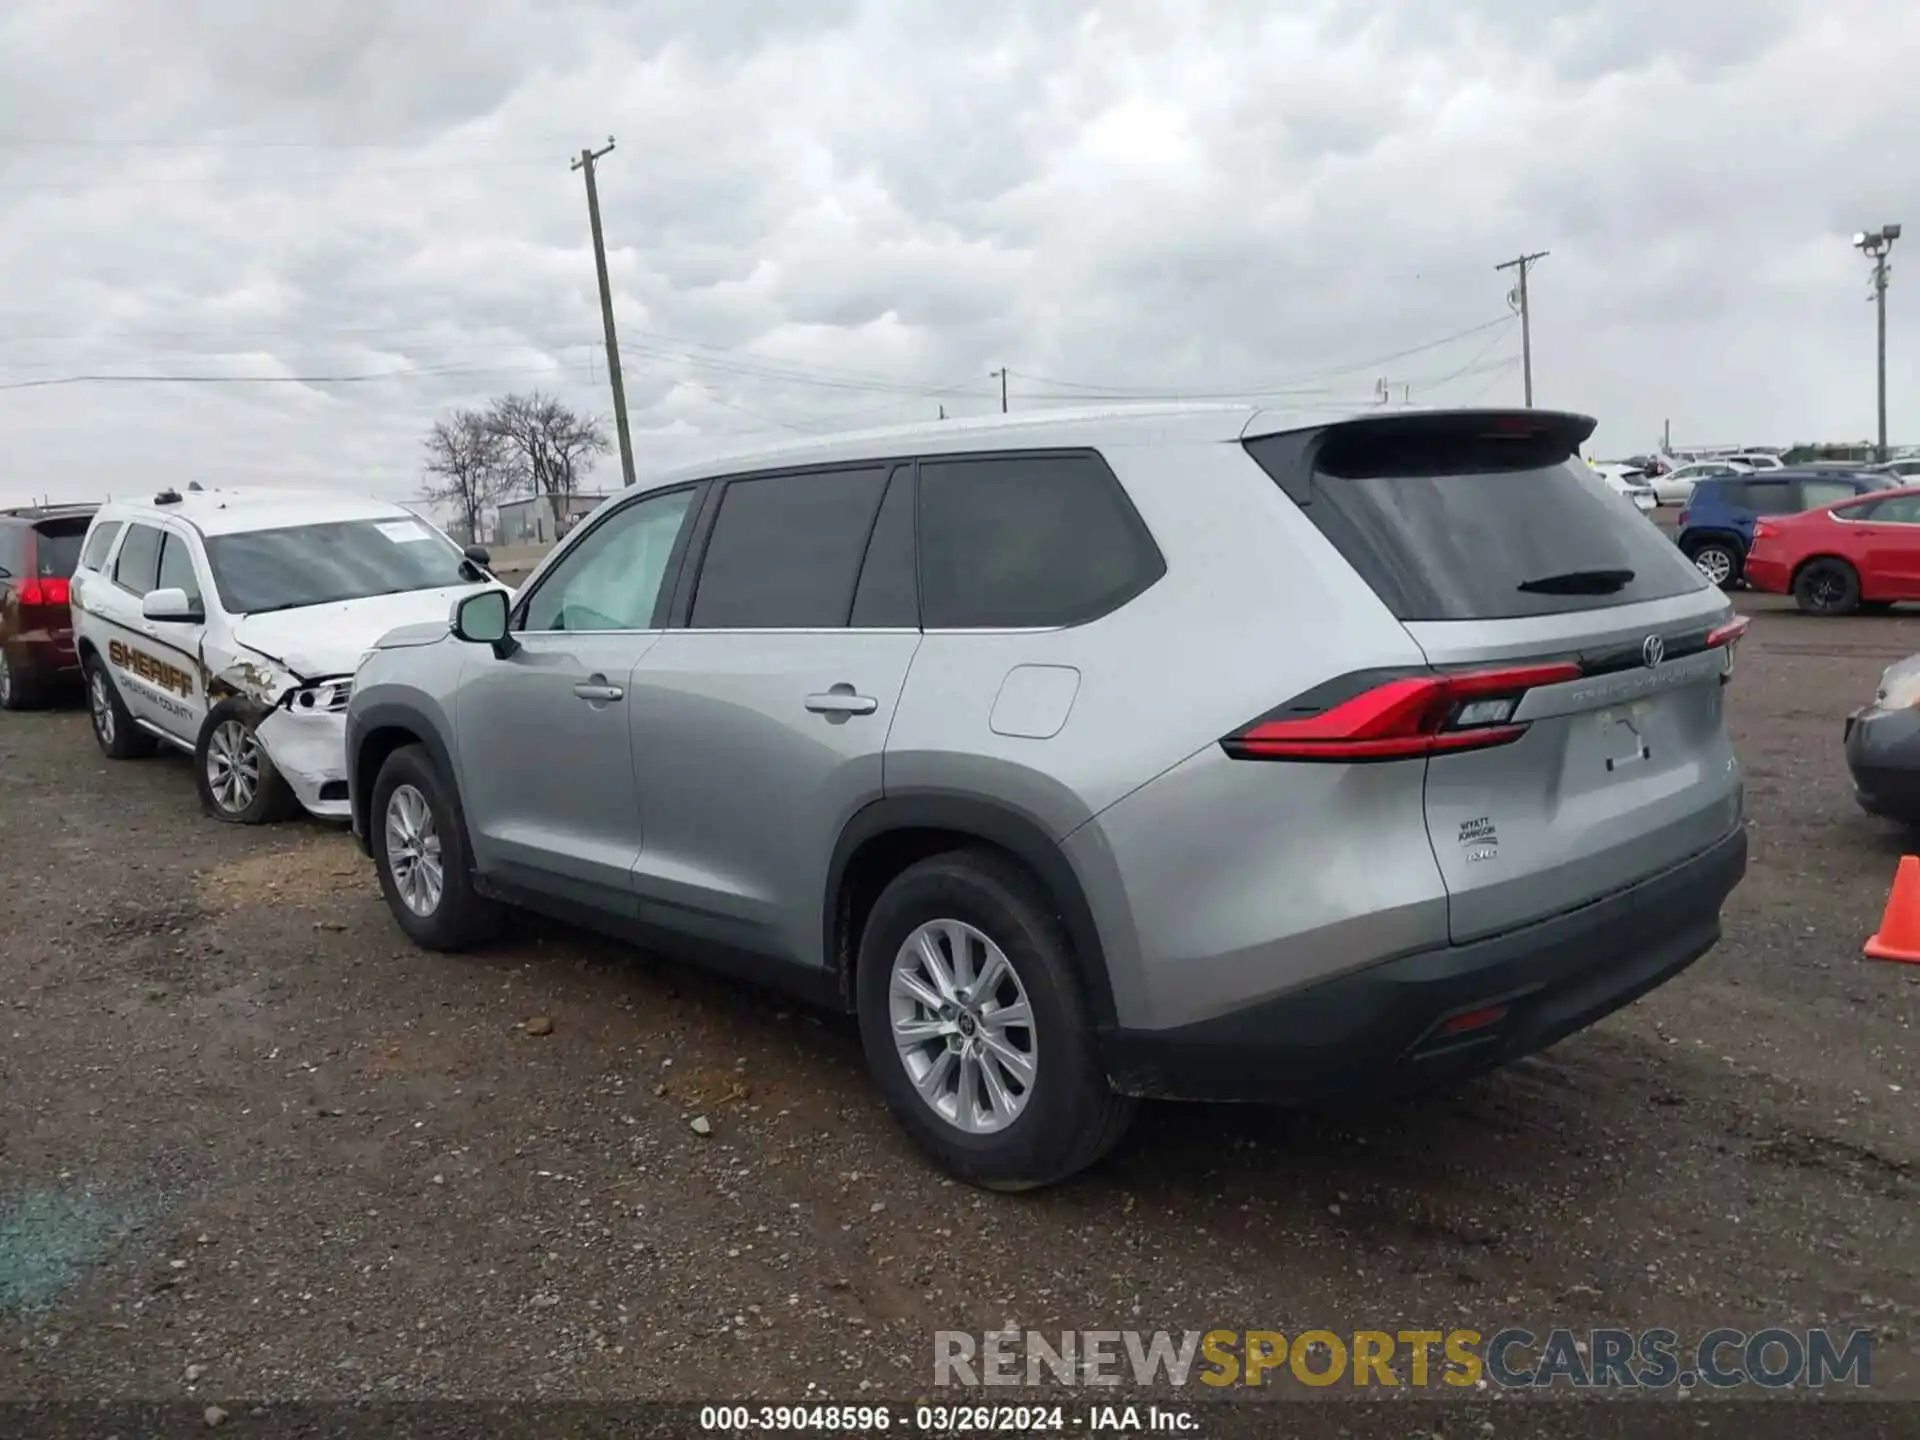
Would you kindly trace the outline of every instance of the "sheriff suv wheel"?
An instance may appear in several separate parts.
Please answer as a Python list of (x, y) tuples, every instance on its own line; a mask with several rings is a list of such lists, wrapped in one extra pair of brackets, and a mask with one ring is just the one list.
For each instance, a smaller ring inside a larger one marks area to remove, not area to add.
[(231, 697), (213, 706), (202, 724), (195, 749), (196, 778), (203, 807), (210, 816), (229, 823), (256, 825), (282, 821), (297, 811), (297, 801), (290, 787), (274, 766), (255, 730), (264, 713), (254, 701)]
[(96, 655), (89, 655), (84, 666), (89, 712), (96, 741), (105, 755), (116, 760), (143, 758), (154, 753), (157, 743), (151, 735), (138, 728), (121, 698), (105, 663)]
[(956, 851), (923, 861), (900, 874), (879, 897), (862, 936), (857, 969), (859, 1023), (869, 1066), (891, 1111), (911, 1136), (945, 1168), (969, 1182), (1000, 1190), (1028, 1189), (1058, 1181), (1096, 1162), (1119, 1141), (1137, 1106), (1111, 1091), (1094, 1050), (1091, 1025), (1070, 965), (1068, 940), (1031, 880), (1017, 867), (987, 852)]

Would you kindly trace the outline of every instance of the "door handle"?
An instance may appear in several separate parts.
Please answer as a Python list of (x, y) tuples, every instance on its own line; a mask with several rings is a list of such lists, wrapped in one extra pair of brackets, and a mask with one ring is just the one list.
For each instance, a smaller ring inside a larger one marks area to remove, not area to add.
[(623, 699), (624, 691), (620, 686), (607, 683), (604, 676), (595, 675), (588, 681), (575, 684), (572, 689), (575, 696), (591, 703), (604, 703), (617, 702)]
[(875, 698), (852, 693), (851, 687), (843, 687), (827, 693), (818, 693), (807, 696), (805, 703), (807, 709), (812, 712), (832, 716), (866, 715), (875, 712), (879, 704)]

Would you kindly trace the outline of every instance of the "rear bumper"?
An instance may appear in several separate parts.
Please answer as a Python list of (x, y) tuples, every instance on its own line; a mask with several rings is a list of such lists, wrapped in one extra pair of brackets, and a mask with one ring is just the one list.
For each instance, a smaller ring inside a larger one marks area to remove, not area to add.
[(7, 660), (15, 672), (44, 682), (79, 681), (81, 668), (71, 631), (39, 631), (20, 634), (5, 642)]
[[(1451, 1082), (1537, 1052), (1620, 1008), (1680, 972), (1718, 942), (1720, 907), (1746, 871), (1747, 839), (1744, 827), (1675, 868), (1576, 910), (1471, 944), (1445, 947), (1374, 965), (1214, 1019), (1164, 1031), (1114, 1031), (1102, 1037), (1102, 1056), (1113, 1085), (1124, 1093), (1175, 1098), (1310, 1104), (1343, 1096), (1401, 1094)], [(1501, 1020), (1451, 1039), (1441, 1034), (1449, 1019), (1503, 1005)]]
[(1868, 813), (1908, 823), (1920, 823), (1920, 710), (1883, 710), (1867, 707), (1848, 716), (1845, 725), (1845, 754), (1854, 784), (1857, 803)]
[(1764, 556), (1749, 553), (1743, 567), (1743, 577), (1750, 589), (1772, 594), (1786, 594), (1790, 587), (1790, 573), (1783, 562)]

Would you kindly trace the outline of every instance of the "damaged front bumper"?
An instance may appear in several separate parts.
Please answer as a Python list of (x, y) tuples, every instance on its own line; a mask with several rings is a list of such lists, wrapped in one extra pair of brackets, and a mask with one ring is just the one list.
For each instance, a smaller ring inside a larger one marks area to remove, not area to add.
[(304, 809), (318, 818), (344, 821), (350, 818), (345, 745), (346, 716), (343, 710), (284, 708), (273, 709), (255, 725), (255, 736)]

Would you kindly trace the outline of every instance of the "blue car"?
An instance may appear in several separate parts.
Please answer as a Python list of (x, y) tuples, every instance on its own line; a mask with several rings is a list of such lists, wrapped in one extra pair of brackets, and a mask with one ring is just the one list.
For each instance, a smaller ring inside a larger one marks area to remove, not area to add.
[(1800, 468), (1750, 472), (1699, 480), (1679, 517), (1675, 541), (1705, 577), (1724, 589), (1738, 582), (1757, 520), (1763, 516), (1793, 514), (1844, 501), (1866, 493), (1899, 487), (1903, 482), (1896, 477), (1861, 469)]

